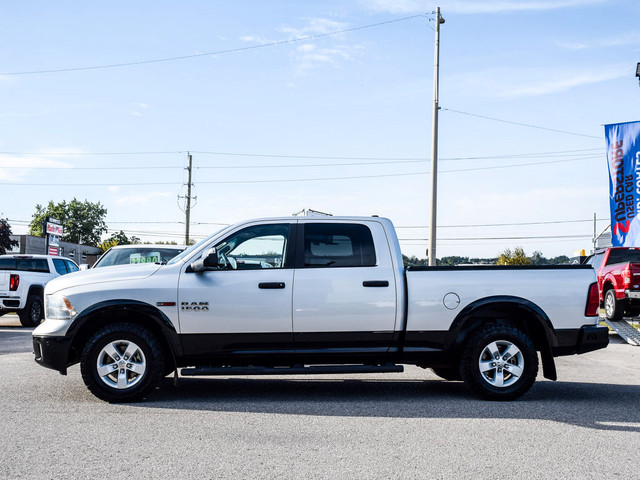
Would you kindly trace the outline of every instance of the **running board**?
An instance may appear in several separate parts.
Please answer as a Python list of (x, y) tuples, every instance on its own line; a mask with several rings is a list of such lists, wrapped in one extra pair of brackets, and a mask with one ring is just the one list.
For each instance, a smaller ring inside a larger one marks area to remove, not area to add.
[(191, 368), (185, 368), (181, 370), (181, 376), (215, 376), (252, 375), (287, 375), (310, 374), (352, 374), (375, 373), (399, 373), (404, 371), (403, 365), (388, 364), (383, 365), (345, 365), (311, 366), (275, 367), (260, 367), (256, 366), (238, 367), (213, 367), (203, 366)]
[(640, 346), (640, 332), (628, 323), (627, 320), (612, 321), (610, 320), (604, 319), (607, 325), (611, 328), (624, 340), (631, 345)]

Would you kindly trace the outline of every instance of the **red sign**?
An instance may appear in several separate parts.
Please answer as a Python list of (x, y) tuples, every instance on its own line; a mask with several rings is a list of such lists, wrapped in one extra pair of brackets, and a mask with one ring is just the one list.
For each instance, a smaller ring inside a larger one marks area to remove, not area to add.
[(47, 222), (46, 225), (46, 233), (52, 235), (63, 236), (63, 226), (58, 224), (55, 224)]
[(58, 247), (50, 246), (49, 245), (48, 252), (49, 255), (58, 256)]

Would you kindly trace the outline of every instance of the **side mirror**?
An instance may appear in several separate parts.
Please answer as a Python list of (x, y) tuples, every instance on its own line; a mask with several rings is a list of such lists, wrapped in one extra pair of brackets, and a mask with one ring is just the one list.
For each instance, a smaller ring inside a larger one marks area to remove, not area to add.
[(190, 265), (192, 271), (196, 272), (200, 272), (212, 269), (218, 268), (219, 266), (217, 253), (215, 248), (211, 248), (204, 253), (201, 257)]
[(90, 268), (88, 264), (81, 264), (78, 266), (80, 271), (86, 270)]

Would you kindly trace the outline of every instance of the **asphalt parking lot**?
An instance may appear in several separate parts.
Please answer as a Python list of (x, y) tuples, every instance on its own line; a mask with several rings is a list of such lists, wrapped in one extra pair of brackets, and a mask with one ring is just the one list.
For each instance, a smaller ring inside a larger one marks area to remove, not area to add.
[(30, 352), (30, 330), (11, 325), (7, 316), (0, 318), (0, 422), (4, 444), (0, 454), (0, 478), (365, 478), (580, 478), (638, 478), (640, 450), (640, 349), (615, 340), (606, 350), (556, 359), (560, 381), (550, 382), (540, 377), (530, 392), (515, 402), (496, 403), (477, 400), (460, 382), (443, 382), (429, 371), (411, 367), (401, 374), (285, 377), (181, 378), (177, 388), (167, 378), (153, 396), (141, 404), (111, 405), (95, 399), (83, 385), (77, 365), (71, 368), (67, 377), (36, 365)]

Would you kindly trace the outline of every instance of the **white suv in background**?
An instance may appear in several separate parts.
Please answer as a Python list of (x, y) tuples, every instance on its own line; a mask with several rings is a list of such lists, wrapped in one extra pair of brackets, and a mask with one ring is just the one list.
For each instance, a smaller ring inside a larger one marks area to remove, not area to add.
[(78, 271), (78, 266), (72, 261), (67, 258), (47, 255), (28, 255), (16, 254), (14, 255), (0, 255), (0, 315), (9, 312), (17, 312), (22, 325), (29, 327), (37, 326), (44, 317), (43, 296), (45, 285), (51, 280), (61, 275)]

